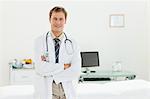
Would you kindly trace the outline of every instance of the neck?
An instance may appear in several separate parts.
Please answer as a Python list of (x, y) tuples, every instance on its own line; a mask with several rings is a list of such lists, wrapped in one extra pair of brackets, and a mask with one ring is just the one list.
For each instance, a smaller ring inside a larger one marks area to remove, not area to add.
[(64, 32), (62, 32), (52, 31), (55, 36), (58, 37)]

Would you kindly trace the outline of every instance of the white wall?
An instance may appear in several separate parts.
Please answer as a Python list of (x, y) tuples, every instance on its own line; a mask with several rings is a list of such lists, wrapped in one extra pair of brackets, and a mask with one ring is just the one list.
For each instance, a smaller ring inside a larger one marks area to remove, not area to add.
[[(49, 9), (56, 5), (63, 5), (67, 10), (69, 12), (68, 21), (66, 25), (65, 31), (69, 34), (73, 35), (76, 40), (77, 40), (81, 47), (82, 51), (96, 50), (100, 52), (100, 65), (101, 63), (100, 69), (107, 69), (111, 70), (112, 64), (116, 61), (122, 61), (123, 69), (131, 71), (137, 74), (137, 77), (143, 79), (148, 80), (148, 48), (147, 27), (146, 6), (147, 4), (143, 1), (127, 1), (121, 2), (116, 0), (107, 2), (102, 1), (73, 1), (61, 2), (63, 1), (58, 2), (38, 1), (39, 2), (34, 1), (10, 2), (12, 1), (2, 3), (2, 18), (3, 18), (2, 22), (3, 26), (2, 33), (2, 41), (5, 42), (2, 47), (2, 53), (3, 57), (1, 65), (2, 74), (6, 76), (4, 77), (1, 76), (3, 82), (0, 84), (8, 84), (9, 72), (8, 62), (15, 58), (19, 59), (28, 58), (33, 58), (33, 41), (35, 37), (48, 31), (49, 27), (48, 17)], [(109, 15), (112, 14), (119, 14), (117, 13), (125, 14), (125, 28), (109, 28)]]
[(149, 69), (149, 80), (150, 80), (150, 1), (148, 0), (147, 0), (148, 2), (148, 11), (147, 9), (148, 13), (148, 18), (149, 16), (148, 25), (148, 38), (149, 42), (148, 40), (148, 45), (149, 49), (148, 47), (149, 55), (148, 61), (149, 63), (148, 65)]
[[(2, 23), (1, 22), (2, 18), (0, 15), (0, 71), (0, 75), (2, 75), (2, 52), (1, 54), (2, 50), (2, 31), (1, 26), (2, 28)], [(0, 5), (0, 14), (1, 15), (2, 9), (1, 2)], [(2, 76), (0, 76), (0, 86), (2, 83)]]

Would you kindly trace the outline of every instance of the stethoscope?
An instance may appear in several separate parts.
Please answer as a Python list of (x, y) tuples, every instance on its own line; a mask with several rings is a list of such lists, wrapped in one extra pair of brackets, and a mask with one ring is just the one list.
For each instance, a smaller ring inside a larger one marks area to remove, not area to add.
[[(64, 40), (65, 48), (68, 55), (72, 55), (74, 53), (74, 47), (72, 41), (70, 39), (67, 38), (67, 35), (64, 32), (65, 40)], [(49, 49), (48, 49), (48, 37), (50, 32), (49, 31), (46, 33), (46, 50), (44, 54), (44, 57), (46, 58), (46, 60), (44, 60), (48, 62), (49, 61), (49, 58), (48, 58), (49, 57)], [(69, 44), (69, 43), (71, 43)], [(70, 46), (69, 46), (70, 45)]]

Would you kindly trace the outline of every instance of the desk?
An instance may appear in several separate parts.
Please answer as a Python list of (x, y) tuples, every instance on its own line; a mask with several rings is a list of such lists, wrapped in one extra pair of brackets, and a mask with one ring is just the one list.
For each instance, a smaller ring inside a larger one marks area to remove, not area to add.
[(92, 72), (85, 73), (81, 73), (81, 75), (79, 81), (81, 81), (81, 82), (86, 80), (84, 79), (89, 79), (91, 82), (90, 78), (93, 79), (93, 78), (96, 80), (92, 80), (95, 81), (96, 81), (97, 78), (97, 82), (99, 79), (99, 81), (102, 80), (102, 81), (107, 80), (112, 80), (110, 81), (114, 80), (118, 80), (120, 78), (124, 78), (121, 80), (130, 80), (135, 79), (136, 75), (134, 73), (127, 71), (97, 71), (95, 72), (94, 72), (90, 73)]

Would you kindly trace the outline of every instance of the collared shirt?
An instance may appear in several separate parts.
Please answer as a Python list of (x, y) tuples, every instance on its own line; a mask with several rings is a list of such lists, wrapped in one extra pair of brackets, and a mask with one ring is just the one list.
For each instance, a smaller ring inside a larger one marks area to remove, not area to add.
[(64, 35), (63, 31), (62, 34), (58, 37), (57, 38), (51, 30), (51, 35), (53, 39), (58, 38), (60, 40), (60, 44), (62, 42)]

